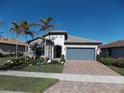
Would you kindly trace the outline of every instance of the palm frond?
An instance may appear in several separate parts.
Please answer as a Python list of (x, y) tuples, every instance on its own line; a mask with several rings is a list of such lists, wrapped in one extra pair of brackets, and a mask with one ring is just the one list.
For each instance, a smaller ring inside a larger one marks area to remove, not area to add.
[(24, 34), (29, 35), (33, 38), (34, 36), (32, 32), (27, 32)]
[(12, 32), (15, 32), (15, 28), (10, 28), (11, 33)]
[(47, 25), (49, 23), (45, 20), (47, 19), (40, 19), (42, 25)]
[(13, 21), (12, 25), (14, 28), (18, 28), (18, 24), (14, 22)]
[(33, 27), (34, 26), (35, 27), (39, 25), (35, 23), (33, 23), (29, 25), (29, 27)]
[(40, 31), (43, 30), (41, 31), (49, 30), (55, 28), (55, 26), (53, 25), (48, 24), (51, 23), (49, 22), (53, 20), (53, 19), (50, 15), (48, 18), (44, 19), (40, 19), (41, 25)]
[(47, 18), (48, 22), (52, 21), (54, 19), (50, 16)]
[(37, 34), (35, 31), (28, 31), (26, 32), (25, 33), (25, 34), (31, 36), (33, 39), (34, 37), (34, 35)]

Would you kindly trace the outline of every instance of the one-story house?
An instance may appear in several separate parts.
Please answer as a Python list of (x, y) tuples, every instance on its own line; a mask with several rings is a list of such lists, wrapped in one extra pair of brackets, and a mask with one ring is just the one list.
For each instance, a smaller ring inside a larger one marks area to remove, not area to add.
[[(38, 45), (36, 50), (39, 50), (35, 52), (37, 53), (35, 54), (40, 54), (38, 55), (43, 56), (45, 55), (51, 59), (58, 58), (60, 58), (63, 54), (65, 58), (65, 59), (70, 60), (96, 60), (97, 52), (98, 48), (101, 43), (101, 42), (94, 40), (84, 38), (70, 35), (66, 32), (65, 31), (57, 30), (56, 31), (52, 31), (40, 37), (28, 41), (29, 44), (28, 49), (28, 54), (29, 56), (33, 56), (33, 52), (31, 48), (31, 46), (37, 43)], [(45, 42), (46, 40), (46, 44)]]
[(118, 57), (124, 57), (124, 40), (117, 40), (119, 41), (111, 42), (111, 43), (100, 46), (101, 50), (101, 55), (104, 56)]
[(25, 49), (25, 46), (27, 46), (27, 43), (17, 40), (13, 38), (9, 38), (1, 37), (0, 40), (0, 53), (5, 54), (15, 54), (16, 50), (16, 43), (18, 48), (18, 53), (24, 53)]

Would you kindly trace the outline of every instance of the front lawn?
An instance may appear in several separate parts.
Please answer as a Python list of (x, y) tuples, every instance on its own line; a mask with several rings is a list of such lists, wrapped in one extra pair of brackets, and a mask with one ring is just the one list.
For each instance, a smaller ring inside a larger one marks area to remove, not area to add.
[(27, 66), (21, 69), (17, 69), (20, 71), (26, 71), (39, 72), (46, 72), (57, 73), (61, 73), (63, 69), (63, 65), (57, 64), (44, 64), (46, 65), (34, 66)]
[(40, 78), (32, 78), (20, 77), (6, 76), (0, 76), (0, 90), (4, 90), (15, 91), (30, 92), (41, 93), (59, 80), (56, 79), (52, 79)]
[(116, 72), (124, 76), (124, 68), (117, 67), (115, 66), (107, 66), (109, 67)]

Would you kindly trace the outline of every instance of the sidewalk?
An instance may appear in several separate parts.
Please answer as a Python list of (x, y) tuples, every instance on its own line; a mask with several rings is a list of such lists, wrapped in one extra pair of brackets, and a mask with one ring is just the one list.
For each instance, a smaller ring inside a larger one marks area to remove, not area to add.
[(124, 84), (124, 77), (122, 76), (116, 76), (102, 75), (90, 75), (76, 74), (71, 74), (57, 73), (48, 73), (34, 72), (30, 72), (16, 71), (2, 71), (1, 70), (0, 75), (12, 76), (23, 77), (27, 77), (42, 78), (52, 78), (61, 80), (66, 81), (72, 81), (87, 82), (101, 83), (105, 83), (120, 84)]

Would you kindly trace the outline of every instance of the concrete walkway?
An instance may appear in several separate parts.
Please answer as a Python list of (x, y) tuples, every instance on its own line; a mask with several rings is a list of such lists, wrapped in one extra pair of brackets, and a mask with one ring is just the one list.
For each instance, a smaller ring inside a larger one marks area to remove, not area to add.
[(107, 83), (120, 84), (124, 84), (124, 77), (122, 76), (116, 76), (102, 75), (88, 75), (84, 74), (86, 75), (78, 74), (72, 74), (58, 73), (48, 73), (34, 72), (30, 72), (16, 71), (2, 71), (1, 73), (0, 71), (0, 75), (12, 76), (23, 77), (27, 77), (42, 78), (51, 78), (58, 79), (64, 81), (72, 81), (87, 82), (102, 83)]

